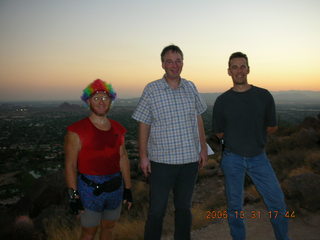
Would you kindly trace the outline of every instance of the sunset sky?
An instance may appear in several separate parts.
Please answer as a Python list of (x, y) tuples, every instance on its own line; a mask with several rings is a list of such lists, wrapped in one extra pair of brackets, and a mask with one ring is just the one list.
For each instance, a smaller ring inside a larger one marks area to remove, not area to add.
[(226, 91), (231, 85), (231, 79), (227, 74), (227, 62), (231, 52), (242, 51), (248, 55), (251, 72), (248, 77), (250, 83), (273, 91), (286, 90), (309, 90), (320, 91), (320, 0), (314, 0), (177, 0), (60, 0), (0, 0), (0, 101), (43, 100), (68, 100), (79, 99), (82, 89), (90, 82), (97, 78), (111, 82), (121, 98), (138, 97), (147, 83), (162, 77), (163, 73), (160, 60), (160, 53), (163, 47), (173, 43), (180, 46), (185, 56), (182, 77), (194, 81), (200, 93)]

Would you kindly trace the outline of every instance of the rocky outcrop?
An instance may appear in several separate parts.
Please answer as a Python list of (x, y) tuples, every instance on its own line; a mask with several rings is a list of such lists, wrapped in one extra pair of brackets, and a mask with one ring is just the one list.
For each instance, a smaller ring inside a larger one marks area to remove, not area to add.
[(0, 209), (1, 214), (0, 227), (0, 239), (44, 239), (43, 219), (48, 216), (48, 209), (51, 209), (50, 214), (52, 216), (55, 208), (65, 208), (66, 204), (66, 188), (63, 173), (61, 172), (57, 172), (50, 175), (42, 177), (35, 181), (32, 187), (26, 192), (24, 197), (17, 203), (5, 209), (5, 208)]

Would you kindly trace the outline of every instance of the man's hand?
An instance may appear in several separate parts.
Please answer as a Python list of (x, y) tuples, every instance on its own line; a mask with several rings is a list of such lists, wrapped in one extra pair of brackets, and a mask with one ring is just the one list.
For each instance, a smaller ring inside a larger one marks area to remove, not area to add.
[(143, 172), (145, 177), (148, 177), (151, 172), (151, 169), (150, 160), (146, 157), (142, 158), (140, 160), (140, 167)]
[(206, 148), (202, 148), (200, 154), (199, 165), (199, 169), (203, 168), (206, 164), (207, 166), (208, 158), (208, 152)]

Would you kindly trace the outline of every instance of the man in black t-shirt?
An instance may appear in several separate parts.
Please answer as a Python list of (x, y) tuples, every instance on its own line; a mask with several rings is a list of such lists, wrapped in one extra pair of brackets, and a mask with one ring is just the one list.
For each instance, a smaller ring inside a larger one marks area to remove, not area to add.
[(228, 219), (230, 230), (233, 240), (245, 240), (245, 228), (243, 220), (249, 213), (243, 212), (243, 199), (245, 174), (249, 175), (266, 204), (275, 235), (277, 240), (288, 240), (288, 222), (286, 216), (286, 207), (282, 190), (264, 149), (265, 147), (267, 135), (276, 131), (277, 127), (275, 111), (275, 104), (272, 95), (265, 89), (248, 84), (247, 79), (250, 70), (247, 56), (239, 51), (230, 55), (229, 62), (228, 73), (231, 77), (233, 81), (233, 87), (218, 97), (214, 105), (213, 112), (213, 128), (214, 132), (224, 143), (224, 150), (221, 165), (225, 178), (225, 182), (228, 210)]

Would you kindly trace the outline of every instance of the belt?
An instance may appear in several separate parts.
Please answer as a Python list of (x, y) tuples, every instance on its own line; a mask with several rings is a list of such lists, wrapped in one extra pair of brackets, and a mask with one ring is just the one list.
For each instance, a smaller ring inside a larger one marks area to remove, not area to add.
[(93, 181), (89, 179), (82, 174), (81, 175), (81, 180), (82, 180), (89, 186), (94, 188), (93, 193), (97, 196), (101, 194), (103, 192), (112, 192), (120, 188), (120, 187), (122, 183), (122, 178), (121, 176), (117, 176), (111, 179), (100, 184)]

